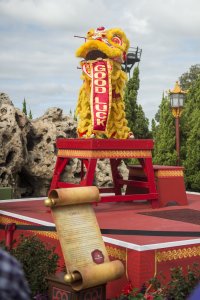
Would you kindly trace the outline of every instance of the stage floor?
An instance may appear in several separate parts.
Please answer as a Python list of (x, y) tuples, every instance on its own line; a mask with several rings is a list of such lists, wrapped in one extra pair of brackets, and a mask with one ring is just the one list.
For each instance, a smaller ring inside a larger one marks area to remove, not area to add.
[[(101, 229), (142, 230), (144, 234), (136, 235), (103, 234), (103, 238), (109, 255), (112, 259), (120, 259), (124, 264), (126, 272), (123, 278), (107, 284), (107, 299), (111, 299), (118, 295), (126, 284), (130, 280), (134, 286), (140, 289), (147, 281), (161, 271), (169, 277), (171, 267), (181, 266), (185, 268), (195, 262), (200, 263), (200, 237), (176, 236), (146, 236), (144, 231), (159, 231), (163, 232), (168, 231), (200, 233), (200, 194), (191, 193), (187, 193), (188, 205), (182, 206), (172, 206), (153, 210), (148, 202), (139, 202), (101, 203), (93, 206)], [(17, 224), (27, 224), (51, 226), (55, 226), (51, 214), (50, 209), (44, 206), (44, 198), (20, 199), (4, 200), (0, 201), (0, 224), (7, 224), (13, 222)], [(56, 232), (50, 232), (49, 235), (42, 233), (60, 248)], [(4, 239), (4, 230), (0, 230), (0, 240)]]
[[(101, 229), (115, 229), (169, 231), (183, 231), (200, 232), (200, 194), (187, 193), (189, 205), (183, 206), (171, 206), (152, 210), (148, 202), (110, 203), (100, 203), (94, 207), (99, 224)], [(0, 224), (1, 222), (1, 216), (13, 217), (22, 220), (37, 224), (49, 226), (54, 226), (50, 210), (44, 206), (44, 198), (20, 199), (4, 200), (0, 201)], [(141, 251), (164, 248), (183, 245), (200, 243), (200, 238), (186, 237), (147, 236), (129, 235), (115, 235), (111, 234), (107, 235), (103, 234), (104, 242), (110, 242), (116, 245), (139, 251)]]

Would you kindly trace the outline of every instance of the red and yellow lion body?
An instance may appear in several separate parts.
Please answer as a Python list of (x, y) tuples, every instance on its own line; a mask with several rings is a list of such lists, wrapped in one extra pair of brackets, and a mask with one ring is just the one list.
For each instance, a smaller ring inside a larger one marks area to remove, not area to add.
[(103, 27), (101, 27), (96, 30), (91, 29), (87, 34), (86, 41), (76, 52), (77, 57), (83, 58), (80, 64), (83, 71), (82, 74), (83, 84), (80, 90), (76, 113), (78, 117), (78, 129), (77, 127), (78, 136), (86, 138), (95, 137), (100, 138), (104, 137), (111, 138), (125, 139), (133, 136), (128, 127), (125, 112), (125, 107), (123, 99), (125, 85), (127, 77), (125, 72), (122, 70), (121, 65), (124, 61), (129, 47), (129, 42), (124, 32), (120, 29), (116, 28), (107, 30)]

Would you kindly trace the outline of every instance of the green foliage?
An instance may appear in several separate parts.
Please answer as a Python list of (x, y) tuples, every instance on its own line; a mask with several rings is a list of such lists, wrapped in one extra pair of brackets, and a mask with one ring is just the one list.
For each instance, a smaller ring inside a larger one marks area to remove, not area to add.
[[(185, 176), (186, 188), (195, 191), (200, 191), (200, 184), (199, 186), (200, 178), (200, 135), (200, 64), (192, 65), (189, 71), (185, 73), (179, 78), (181, 87), (184, 90), (189, 90), (185, 100), (185, 105), (180, 120), (180, 155), (181, 163), (185, 168)], [(152, 134), (155, 141), (154, 156), (153, 162), (158, 164), (175, 165), (176, 163), (175, 138), (175, 133), (174, 122), (169, 104), (163, 94), (163, 98), (160, 106), (155, 116), (155, 120), (152, 121)]]
[(117, 299), (122, 300), (140, 300), (144, 299), (142, 300), (146, 299), (143, 294), (139, 293), (140, 294), (134, 294), (136, 295), (132, 294), (128, 295), (124, 296), (126, 295), (122, 295)]
[(146, 300), (144, 299), (155, 300), (180, 300), (187, 299), (198, 283), (200, 279), (200, 272), (199, 265), (194, 263), (192, 266), (188, 266), (186, 272), (183, 272), (183, 269), (181, 267), (173, 268), (171, 269), (170, 278), (166, 284), (166, 277), (161, 274), (153, 278), (149, 281), (150, 287), (145, 291), (139, 293), (137, 289), (133, 289), (127, 293), (122, 294), (117, 300), (134, 300), (139, 299)]
[(26, 115), (27, 115), (27, 110), (26, 101), (24, 97), (22, 112)]
[(141, 105), (138, 105), (137, 108), (136, 115), (136, 119), (134, 133), (136, 138), (148, 138), (150, 137), (149, 128), (148, 130), (149, 122), (147, 118), (146, 118), (143, 110)]
[[(168, 283), (167, 284), (163, 284), (162, 279), (161, 281), (157, 278), (150, 281), (152, 285), (152, 289), (157, 290), (158, 292), (158, 287), (159, 285), (160, 294), (163, 298), (161, 299), (167, 299), (180, 300), (187, 299), (187, 298), (191, 293), (200, 280), (200, 274), (199, 265), (197, 264), (193, 264), (192, 266), (188, 266), (187, 268), (187, 272), (183, 272), (183, 271), (182, 267), (172, 268), (171, 270), (170, 279)], [(156, 283), (156, 285), (153, 284)]]
[(181, 87), (184, 90), (188, 90), (191, 86), (198, 78), (200, 74), (200, 64), (196, 64), (196, 65), (191, 66), (189, 71), (181, 75), (181, 77), (179, 79)]
[(77, 121), (77, 118), (75, 110), (74, 113), (73, 117), (74, 121)]
[(11, 254), (17, 258), (21, 263), (22, 265), (33, 296), (47, 292), (47, 283), (46, 278), (49, 274), (53, 274), (56, 272), (58, 259), (58, 255), (54, 253), (55, 249), (44, 243), (36, 236), (26, 236), (21, 235), (20, 239), (15, 247), (11, 250)]
[(29, 119), (31, 119), (32, 121), (33, 118), (31, 110), (29, 112)]
[(189, 132), (188, 137), (186, 143), (186, 158), (184, 162), (185, 171), (187, 188), (194, 191), (200, 191), (200, 110), (196, 109), (195, 109), (192, 114), (189, 123), (191, 127), (191, 129)]
[(132, 78), (131, 77), (127, 83), (125, 91), (125, 98), (124, 96), (126, 111), (126, 117), (128, 121), (128, 125), (134, 134), (136, 138), (148, 138), (149, 136), (149, 131), (148, 127), (149, 123), (148, 119), (146, 118), (142, 108), (142, 106), (137, 104), (137, 98), (139, 87), (140, 80), (139, 79), (139, 69), (137, 66), (134, 70)]
[(176, 165), (177, 155), (175, 149), (175, 129), (174, 120), (171, 112), (169, 100), (165, 97), (163, 96), (161, 104), (159, 107), (159, 118), (157, 113), (157, 119), (159, 119), (159, 123), (157, 125), (155, 120), (152, 120), (152, 132), (153, 138), (155, 142), (153, 154), (153, 163), (155, 164), (166, 165)]
[(183, 161), (183, 164), (185, 168), (185, 176), (187, 189), (195, 191), (200, 191), (200, 184), (199, 186), (200, 178), (200, 77), (195, 81), (191, 84), (189, 91), (187, 95), (185, 106), (181, 120), (181, 157)]
[(151, 133), (154, 138), (156, 137), (156, 129), (157, 127), (155, 119), (152, 119), (151, 126)]
[(33, 119), (32, 112), (30, 109), (28, 114), (27, 109), (27, 104), (25, 98), (24, 99), (22, 105), (23, 105), (22, 110), (23, 113), (27, 116), (28, 116), (29, 119)]

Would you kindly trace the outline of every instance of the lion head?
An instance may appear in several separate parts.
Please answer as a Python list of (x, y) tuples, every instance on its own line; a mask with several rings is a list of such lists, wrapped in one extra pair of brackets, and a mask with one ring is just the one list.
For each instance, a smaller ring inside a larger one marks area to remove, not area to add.
[(106, 29), (104, 27), (100, 27), (95, 30), (91, 29), (87, 32), (86, 42), (78, 48), (76, 52), (76, 56), (83, 58), (86, 60), (95, 60), (100, 58), (103, 59), (108, 58), (119, 63), (123, 63), (125, 61), (127, 52), (129, 47), (129, 41), (124, 33), (120, 28)]

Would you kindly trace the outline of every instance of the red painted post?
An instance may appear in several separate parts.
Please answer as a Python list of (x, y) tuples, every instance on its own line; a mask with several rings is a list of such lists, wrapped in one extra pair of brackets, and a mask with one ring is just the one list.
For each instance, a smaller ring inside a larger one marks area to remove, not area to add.
[(12, 245), (14, 232), (16, 229), (16, 223), (8, 223), (10, 224), (6, 224), (5, 229), (5, 245), (8, 249), (9, 250), (13, 249), (12, 248)]
[(180, 163), (180, 137), (179, 122), (179, 115), (177, 115), (175, 119), (176, 135), (176, 143), (177, 159), (177, 164), (179, 167)]

